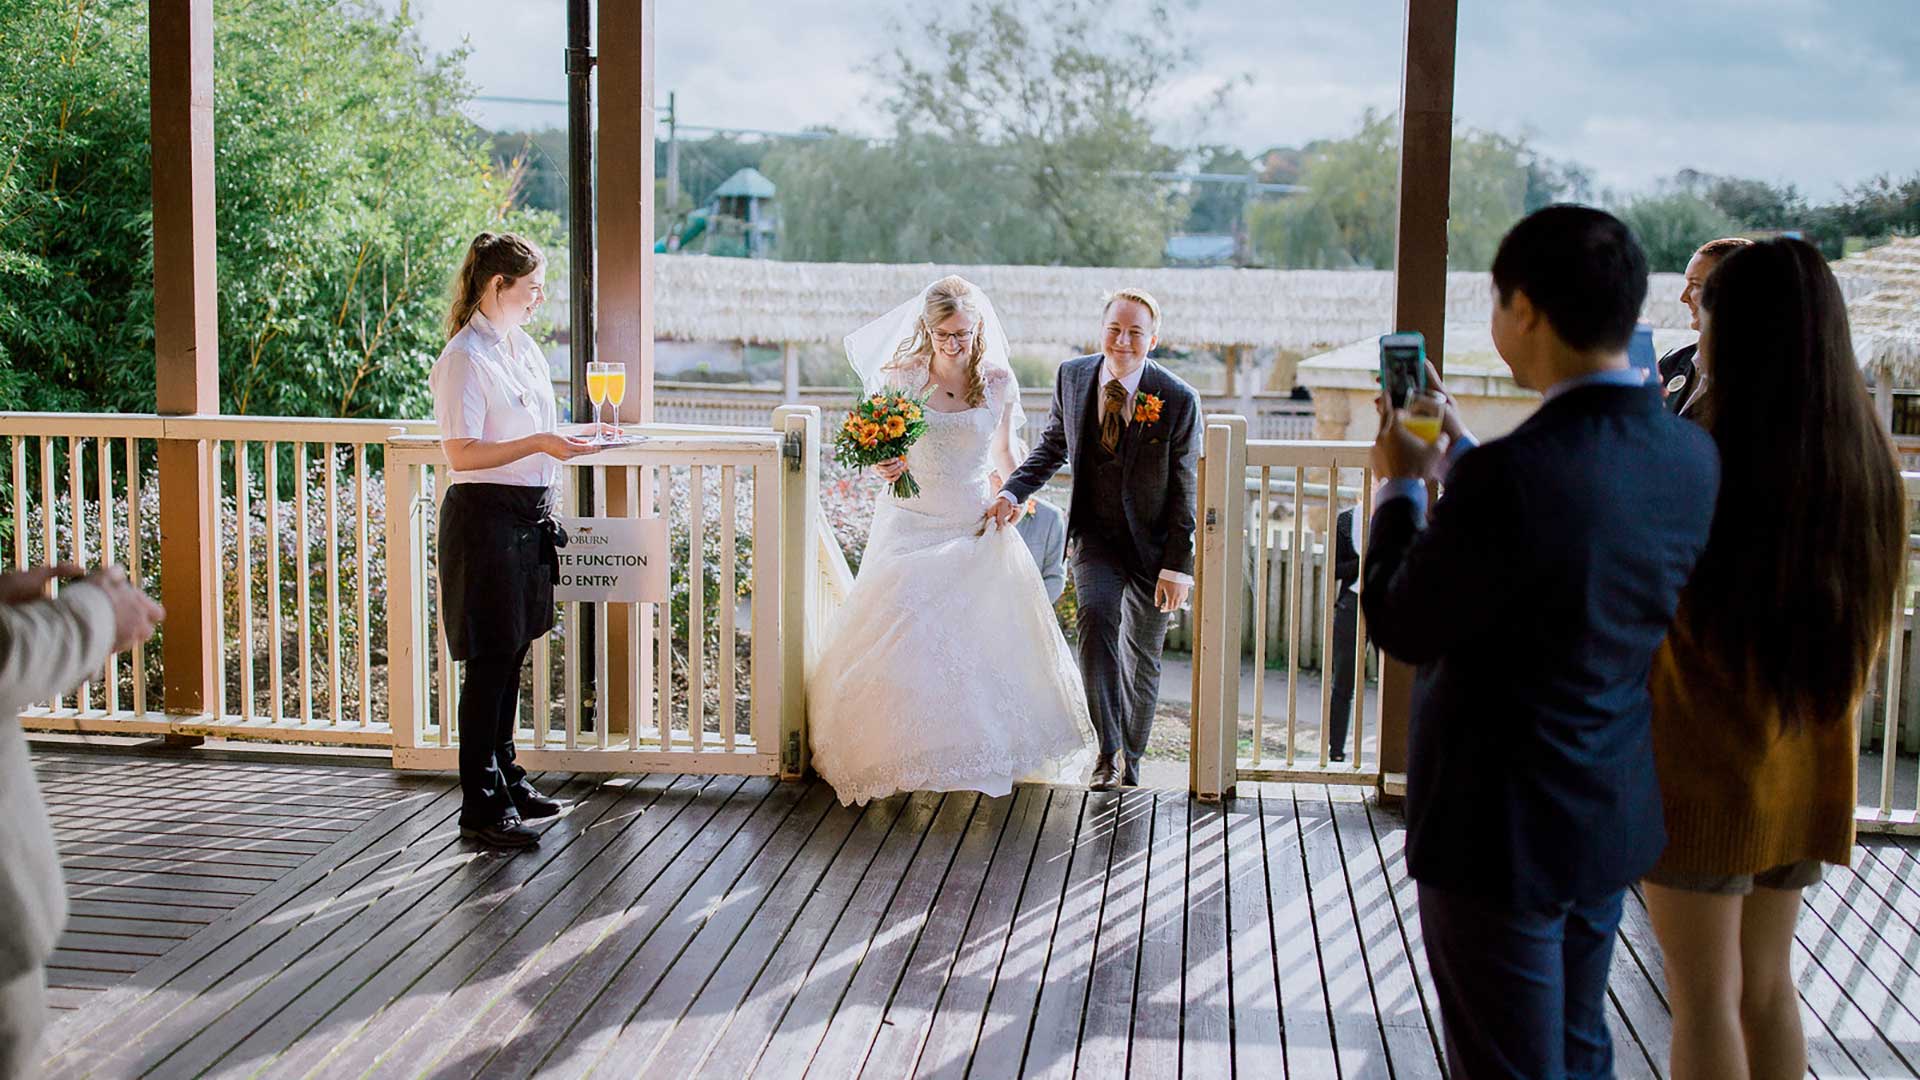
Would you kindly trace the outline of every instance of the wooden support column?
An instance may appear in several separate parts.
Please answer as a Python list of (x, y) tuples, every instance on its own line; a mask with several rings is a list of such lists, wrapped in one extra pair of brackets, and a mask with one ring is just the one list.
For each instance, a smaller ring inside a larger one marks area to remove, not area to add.
[[(1458, 0), (1407, 0), (1401, 111), (1401, 152), (1397, 214), (1393, 330), (1423, 332), (1432, 361), (1443, 370), (1452, 124)], [(1394, 794), (1406, 771), (1412, 668), (1383, 656), (1380, 679), (1380, 766), (1382, 791)]]
[[(219, 412), (219, 392), (215, 241), (212, 0), (150, 0), (151, 138), (157, 409), (163, 416)], [(216, 463), (205, 440), (161, 439), (158, 446), (163, 604), (168, 612), (164, 626), (164, 710), (170, 714), (217, 713), (215, 617), (217, 602), (209, 541), (217, 527)]]
[[(627, 364), (627, 396), (619, 411), (623, 422), (652, 423), (654, 416), (654, 354), (652, 297), (654, 226), (654, 0), (600, 0), (596, 24), (597, 92), (595, 100), (598, 132), (595, 174), (597, 337), (597, 359)], [(638, 642), (630, 635), (626, 604), (608, 606), (608, 686), (600, 688), (613, 718), (628, 715), (631, 666), (651, 647), (651, 631), (643, 625)], [(609, 483), (603, 515), (620, 516), (630, 513), (625, 483)], [(641, 470), (639, 493), (641, 513), (654, 502), (652, 469)]]

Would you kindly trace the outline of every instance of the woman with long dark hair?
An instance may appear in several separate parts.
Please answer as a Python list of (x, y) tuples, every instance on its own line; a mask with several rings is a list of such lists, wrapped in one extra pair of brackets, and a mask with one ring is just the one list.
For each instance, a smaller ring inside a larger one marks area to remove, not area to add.
[(527, 847), (539, 837), (524, 821), (558, 814), (561, 804), (535, 790), (514, 760), (514, 726), (524, 660), (531, 642), (553, 627), (555, 544), (561, 541), (550, 512), (559, 463), (595, 449), (589, 442), (555, 433), (557, 411), (544, 355), (521, 327), (544, 299), (545, 258), (536, 246), (515, 234), (482, 232), (471, 243), (457, 278), (446, 328), (449, 339), (431, 372), (435, 417), (451, 472), (438, 521), (438, 560), (443, 624), (449, 655), (465, 665), (458, 709), (462, 836), (498, 848)]
[(1702, 295), (1703, 421), (1719, 448), (1723, 474), (1709, 542), (1681, 599), (1674, 627), (1653, 665), (1654, 740), (1670, 844), (1646, 882), (1645, 897), (1665, 958), (1673, 1017), (1672, 1075), (1678, 1080), (1700, 1077), (1800, 1077), (1805, 1073), (1805, 1048), (1789, 959), (1802, 888), (1819, 882), (1822, 863), (1848, 864), (1854, 835), (1856, 763), (1852, 720), (1884, 639), (1907, 542), (1906, 503), (1890, 438), (1878, 422), (1853, 352), (1842, 293), (1817, 249), (1797, 240), (1777, 238), (1732, 252), (1708, 278)]

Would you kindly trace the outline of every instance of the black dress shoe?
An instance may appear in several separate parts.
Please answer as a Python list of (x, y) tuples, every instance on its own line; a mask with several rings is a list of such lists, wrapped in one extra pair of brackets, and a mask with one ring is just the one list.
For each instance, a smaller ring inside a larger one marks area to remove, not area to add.
[(561, 802), (541, 793), (529, 784), (510, 791), (511, 799), (520, 817), (527, 820), (548, 818), (559, 814), (564, 807)]
[(1136, 788), (1140, 786), (1137, 764), (1129, 763), (1122, 772), (1121, 787)]
[(536, 846), (539, 841), (539, 833), (527, 826), (519, 818), (509, 818), (481, 829), (462, 825), (459, 833), (463, 839), (473, 840), (487, 847), (503, 849), (518, 849)]
[(1092, 791), (1108, 791), (1114, 788), (1118, 770), (1112, 757), (1102, 755), (1096, 765), (1089, 786)]
[(1347, 760), (1344, 750), (1332, 750), (1329, 754), (1329, 763), (1343, 763)]

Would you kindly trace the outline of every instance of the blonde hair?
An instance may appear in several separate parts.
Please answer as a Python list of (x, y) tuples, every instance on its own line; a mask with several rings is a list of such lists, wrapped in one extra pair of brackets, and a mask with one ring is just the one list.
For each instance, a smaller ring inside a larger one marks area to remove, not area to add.
[(1150, 332), (1157, 337), (1161, 324), (1161, 308), (1159, 302), (1146, 290), (1135, 287), (1127, 287), (1116, 290), (1109, 295), (1103, 308), (1103, 315), (1110, 310), (1115, 302), (1128, 301), (1139, 304), (1148, 310), (1151, 320)]
[(454, 281), (453, 296), (445, 326), (446, 337), (449, 341), (465, 326), (479, 306), (488, 283), (497, 275), (503, 277), (507, 286), (537, 270), (544, 261), (544, 254), (532, 242), (514, 233), (481, 232), (471, 242)]
[(969, 407), (977, 408), (985, 402), (985, 385), (981, 370), (985, 341), (983, 313), (977, 301), (975, 287), (963, 277), (955, 275), (943, 278), (928, 288), (920, 317), (915, 323), (913, 336), (900, 343), (887, 369), (904, 369), (925, 364), (930, 370), (933, 353), (932, 328), (958, 313), (970, 315), (976, 323), (967, 366), (967, 387), (965, 399)]

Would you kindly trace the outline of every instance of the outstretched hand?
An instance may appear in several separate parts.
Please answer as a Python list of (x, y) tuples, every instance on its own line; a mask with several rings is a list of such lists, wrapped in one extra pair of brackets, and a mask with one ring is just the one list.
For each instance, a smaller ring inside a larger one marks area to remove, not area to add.
[(43, 597), (47, 583), (51, 580), (77, 578), (85, 573), (84, 568), (72, 563), (64, 563), (53, 566), (42, 566), (0, 574), (0, 604), (14, 604), (26, 602)]

